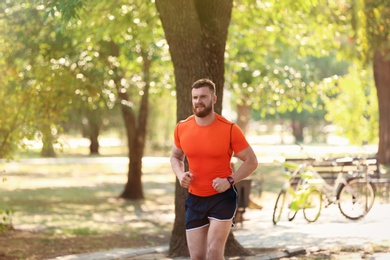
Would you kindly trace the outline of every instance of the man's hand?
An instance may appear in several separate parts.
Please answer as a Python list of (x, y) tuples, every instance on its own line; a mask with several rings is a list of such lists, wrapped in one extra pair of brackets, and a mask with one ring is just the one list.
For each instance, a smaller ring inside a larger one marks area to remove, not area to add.
[(193, 179), (193, 174), (190, 172), (184, 172), (179, 179), (179, 182), (182, 187), (187, 188), (188, 188), (190, 184)]
[(221, 193), (225, 191), (230, 188), (231, 185), (230, 185), (229, 181), (225, 178), (217, 178), (213, 180), (212, 185), (215, 190), (220, 193)]

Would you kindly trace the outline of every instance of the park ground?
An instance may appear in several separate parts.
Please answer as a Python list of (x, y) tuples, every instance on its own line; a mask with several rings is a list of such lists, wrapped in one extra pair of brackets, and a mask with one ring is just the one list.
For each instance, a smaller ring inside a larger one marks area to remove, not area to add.
[[(12, 214), (2, 214), (2, 224), (12, 222), (13, 229), (0, 234), (0, 259), (47, 259), (59, 256), (108, 250), (115, 248), (141, 248), (168, 245), (174, 218), (174, 176), (171, 171), (167, 157), (146, 157), (144, 161), (143, 180), (145, 197), (144, 201), (125, 201), (117, 198), (123, 189), (127, 179), (128, 158), (121, 156), (102, 156), (90, 157), (83, 154), (67, 155), (52, 159), (25, 159), (1, 164), (3, 181), (0, 191), (0, 210), (12, 209)], [(263, 184), (254, 188), (251, 195), (254, 201), (260, 205), (270, 198), (274, 198), (283, 181), (280, 164), (274, 160), (297, 151), (295, 146), (255, 146), (256, 153), (261, 154), (260, 167), (252, 176), (255, 182), (263, 180)], [(346, 249), (320, 250), (300, 259), (331, 259), (335, 255), (346, 255), (351, 254), (370, 255), (362, 248)], [(282, 249), (252, 248), (259, 253), (269, 254), (269, 250), (280, 250)], [(321, 152), (332, 153), (330, 147), (320, 147)], [(149, 259), (159, 259), (161, 254), (155, 258), (152, 253)], [(374, 250), (389, 251), (388, 247)]]

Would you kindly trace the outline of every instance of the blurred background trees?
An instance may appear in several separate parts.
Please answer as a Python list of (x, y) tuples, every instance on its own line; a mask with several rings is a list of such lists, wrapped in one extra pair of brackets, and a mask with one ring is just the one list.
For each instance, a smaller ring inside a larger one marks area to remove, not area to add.
[[(41, 156), (56, 156), (64, 135), (83, 136), (90, 140), (90, 154), (99, 154), (99, 135), (115, 132), (129, 145), (133, 142), (131, 136), (136, 132), (142, 112), (141, 105), (146, 83), (150, 81), (148, 100), (150, 106), (147, 121), (153, 121), (153, 127), (145, 128), (147, 151), (168, 150), (174, 123), (176, 85), (165, 36), (153, 2), (131, 1), (90, 3), (79, 1), (26, 1), (18, 0), (1, 2), (3, 12), (0, 17), (2, 41), (0, 55), (2, 108), (1, 113), (0, 157), (9, 158), (32, 139), (42, 143)], [(299, 142), (326, 142), (329, 129), (348, 139), (351, 144), (360, 144), (362, 140), (379, 144), (379, 152), (385, 150), (387, 137), (387, 95), (385, 51), (388, 45), (388, 7), (381, 1), (342, 3), (330, 0), (325, 7), (322, 3), (270, 2), (242, 0), (234, 2), (225, 55), (225, 91), (231, 99), (225, 101), (224, 107), (231, 107), (223, 112), (228, 118), (235, 121), (250, 134), (262, 134), (255, 126), (280, 125)], [(148, 80), (144, 68), (150, 63)], [(383, 65), (374, 67), (374, 57)], [(179, 106), (186, 101), (178, 98)], [(388, 162), (387, 156), (383, 156), (382, 162)]]

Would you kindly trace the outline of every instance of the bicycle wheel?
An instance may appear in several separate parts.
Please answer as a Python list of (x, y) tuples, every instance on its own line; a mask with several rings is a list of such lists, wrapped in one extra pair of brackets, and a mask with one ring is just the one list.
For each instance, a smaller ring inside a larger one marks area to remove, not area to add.
[(286, 204), (286, 190), (281, 190), (278, 195), (274, 208), (273, 215), (273, 223), (275, 226), (277, 222), (279, 222), (284, 208)]
[(337, 198), (338, 204), (339, 209), (342, 214), (349, 219), (354, 220), (359, 219), (363, 217), (369, 212), (373, 205), (375, 198), (375, 186), (369, 179), (367, 183), (365, 178), (359, 177), (357, 178), (353, 178), (347, 181), (347, 184), (342, 184), (337, 194)]
[(294, 199), (293, 197), (291, 201), (288, 201), (288, 209), (289, 211), (287, 216), (289, 221), (292, 221), (295, 217), (299, 209), (299, 197), (295, 197)]
[(304, 218), (309, 222), (313, 222), (317, 220), (320, 215), (322, 208), (322, 192), (316, 189), (312, 189), (308, 194), (303, 209)]
[(298, 211), (290, 209), (289, 213), (288, 214), (288, 220), (291, 221), (294, 219)]

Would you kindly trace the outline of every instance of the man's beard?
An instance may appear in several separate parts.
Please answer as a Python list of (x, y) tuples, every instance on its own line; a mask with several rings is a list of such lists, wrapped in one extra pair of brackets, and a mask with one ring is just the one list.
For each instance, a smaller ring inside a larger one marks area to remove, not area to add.
[(209, 102), (211, 103), (207, 106), (203, 106), (203, 104), (199, 104), (198, 107), (204, 107), (204, 109), (200, 111), (198, 111), (196, 110), (196, 106), (194, 107), (193, 105), (193, 111), (196, 116), (201, 118), (205, 117), (211, 113), (212, 111), (212, 102)]

